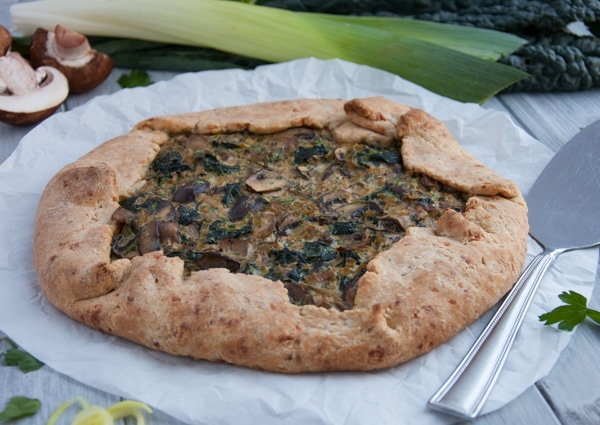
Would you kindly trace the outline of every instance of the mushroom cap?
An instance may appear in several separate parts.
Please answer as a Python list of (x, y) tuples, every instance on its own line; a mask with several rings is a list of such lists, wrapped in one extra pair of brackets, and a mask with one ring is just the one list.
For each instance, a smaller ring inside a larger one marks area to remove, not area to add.
[[(56, 33), (64, 34), (65, 32), (85, 41), (77, 45), (56, 45), (63, 41), (53, 33), (39, 27), (33, 34), (30, 46), (30, 60), (33, 67), (48, 66), (55, 68), (62, 72), (68, 80), (70, 93), (83, 93), (96, 87), (106, 80), (114, 67), (114, 62), (111, 57), (92, 49), (84, 36), (57, 25)], [(73, 56), (68, 55), (71, 51)]]
[(250, 187), (254, 191), (258, 193), (270, 192), (282, 189), (288, 184), (287, 180), (279, 174), (277, 172), (265, 169), (260, 169), (245, 180), (246, 185)]
[(42, 66), (38, 70), (46, 73), (46, 78), (37, 88), (30, 92), (22, 95), (0, 95), (0, 120), (9, 124), (23, 126), (35, 124), (49, 116), (57, 110), (67, 97), (69, 91), (66, 77), (59, 70), (49, 67)]
[(5, 55), (9, 50), (12, 44), (12, 37), (8, 29), (0, 25), (0, 56)]

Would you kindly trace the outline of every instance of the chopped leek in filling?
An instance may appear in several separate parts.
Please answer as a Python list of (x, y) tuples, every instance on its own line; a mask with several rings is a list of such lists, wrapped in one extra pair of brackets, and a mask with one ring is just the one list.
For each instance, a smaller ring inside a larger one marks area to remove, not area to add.
[(128, 258), (159, 250), (182, 259), (187, 273), (213, 268), (226, 268), (233, 272), (258, 275), (283, 282), (293, 303), (300, 305), (310, 304), (342, 310), (352, 308), (356, 284), (371, 259), (402, 238), (407, 228), (413, 226), (433, 226), (447, 208), (464, 212), (466, 196), (425, 176), (405, 170), (397, 147), (383, 148), (360, 144), (346, 145), (334, 143), (329, 133), (305, 128), (295, 128), (268, 135), (241, 133), (214, 135), (174, 135), (151, 164), (145, 183), (134, 196), (121, 201), (121, 206), (112, 217), (119, 225), (113, 239), (112, 251), (115, 258)]

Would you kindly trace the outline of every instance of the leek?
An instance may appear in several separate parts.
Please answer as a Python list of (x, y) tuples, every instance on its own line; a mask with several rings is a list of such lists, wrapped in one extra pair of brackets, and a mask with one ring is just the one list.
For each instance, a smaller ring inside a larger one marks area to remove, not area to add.
[[(159, 0), (89, 0), (78, 2), (67, 0), (47, 0), (12, 5), (10, 10), (15, 27), (25, 35), (31, 34), (37, 27), (52, 28), (58, 23), (88, 36), (118, 37), (209, 48), (270, 62), (279, 62), (308, 57), (326, 59), (337, 58), (382, 69), (396, 74), (439, 94), (465, 102), (482, 102), (528, 74), (513, 68), (481, 57), (481, 42), (477, 56), (462, 48), (448, 46), (448, 37), (444, 34), (440, 37), (446, 44), (422, 29), (416, 30), (410, 20), (389, 18), (361, 18), (290, 11), (240, 2), (213, 0), (173, 0), (166, 2)], [(506, 54), (512, 45), (515, 49), (526, 41), (501, 33), (494, 33), (489, 45), (487, 57), (496, 57), (499, 50)], [(479, 30), (488, 37), (491, 33), (487, 30), (471, 29), (474, 38)]]
[(145, 418), (142, 412), (144, 410), (149, 413), (152, 413), (152, 409), (144, 403), (131, 400), (125, 400), (114, 404), (106, 409), (96, 405), (90, 405), (88, 401), (82, 397), (76, 397), (63, 403), (51, 414), (50, 418), (46, 421), (46, 425), (55, 425), (58, 420), (75, 401), (80, 405), (81, 409), (72, 420), (71, 425), (114, 425), (115, 421), (128, 416), (133, 416), (136, 421), (136, 425), (145, 425)]
[(377, 17), (367, 16), (351, 16), (329, 15), (330, 19), (335, 19), (389, 31), (400, 37), (411, 37), (443, 46), (485, 59), (497, 60), (521, 47), (526, 42), (523, 38), (507, 33), (503, 33), (493, 30), (420, 20), (408, 18)]

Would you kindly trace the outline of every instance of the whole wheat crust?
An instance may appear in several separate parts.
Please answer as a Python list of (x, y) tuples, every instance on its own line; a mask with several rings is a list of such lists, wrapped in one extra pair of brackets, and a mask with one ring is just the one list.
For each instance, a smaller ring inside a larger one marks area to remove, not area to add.
[[(69, 316), (99, 330), (125, 338), (148, 347), (176, 355), (231, 363), (258, 369), (289, 373), (344, 370), (369, 370), (390, 367), (424, 353), (445, 342), (493, 306), (510, 289), (525, 261), (528, 226), (526, 205), (516, 185), (492, 171), (462, 149), (443, 124), (428, 113), (378, 97), (349, 100), (313, 99), (271, 102), (178, 115), (158, 117), (141, 122), (128, 133), (110, 140), (61, 170), (51, 179), (41, 197), (35, 226), (34, 263), (42, 290), (52, 304)], [(132, 195), (169, 134), (184, 133), (212, 134), (245, 130), (257, 133), (268, 133), (299, 126), (330, 130), (336, 143), (398, 144), (405, 167), (427, 175), (470, 195), (465, 213), (449, 211), (439, 220), (435, 229), (411, 227), (404, 238), (373, 259), (359, 282), (353, 309), (344, 311), (292, 304), (282, 282), (216, 269), (194, 272), (185, 278), (182, 259), (166, 257), (160, 250), (130, 259), (111, 260), (111, 240), (117, 224), (110, 220), (119, 200)]]

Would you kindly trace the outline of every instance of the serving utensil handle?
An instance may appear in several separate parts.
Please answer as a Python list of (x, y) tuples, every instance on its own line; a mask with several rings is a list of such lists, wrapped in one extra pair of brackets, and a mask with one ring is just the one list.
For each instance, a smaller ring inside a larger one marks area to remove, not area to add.
[(497, 379), (532, 299), (543, 276), (550, 265), (559, 253), (558, 251), (544, 251), (536, 256), (527, 266), (490, 321), (455, 370), (430, 400), (428, 404), (430, 408), (458, 416), (463, 418), (472, 419), (478, 415), (489, 395)]

